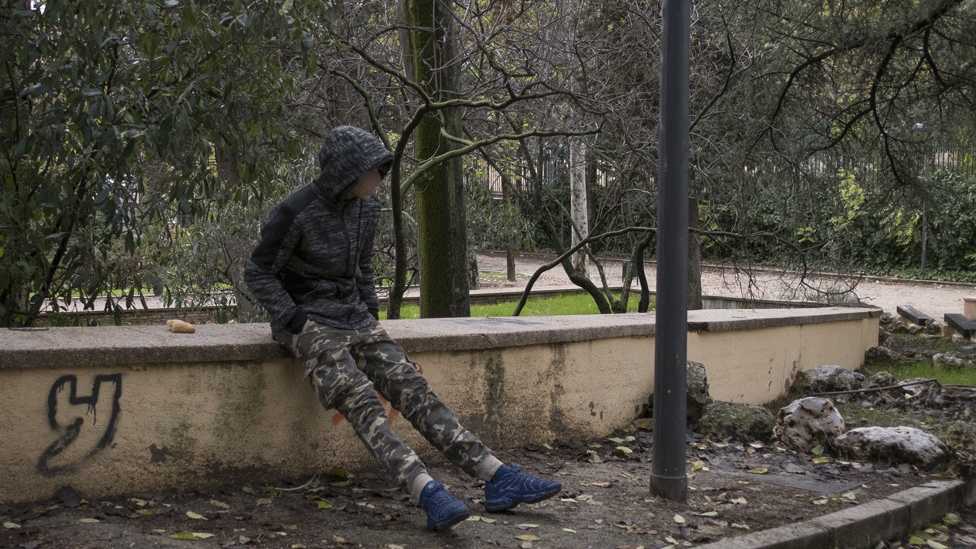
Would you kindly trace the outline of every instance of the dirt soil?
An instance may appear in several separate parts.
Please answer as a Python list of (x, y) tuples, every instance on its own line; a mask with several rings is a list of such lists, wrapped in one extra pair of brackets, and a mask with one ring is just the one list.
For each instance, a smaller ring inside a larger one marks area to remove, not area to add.
[[(528, 473), (561, 481), (564, 490), (548, 501), (496, 514), (483, 512), (481, 483), (465, 475), (437, 455), (422, 450), (431, 473), (472, 509), (472, 517), (447, 533), (438, 534), (425, 530), (425, 516), (378, 471), (324, 472), (320, 477), (269, 484), (258, 480), (246, 486), (193, 486), (180, 492), (123, 494), (116, 497), (88, 499), (66, 486), (55, 499), (30, 505), (0, 508), (0, 549), (66, 548), (70, 549), (175, 547), (212, 548), (468, 548), (491, 547), (532, 548), (643, 548), (688, 547), (805, 520), (893, 494), (933, 478), (930, 473), (905, 464), (880, 464), (845, 461), (829, 455), (797, 454), (778, 445), (704, 440), (689, 430), (686, 462), (688, 499), (680, 503), (653, 497), (650, 492), (653, 435), (649, 419), (638, 419), (628, 428), (605, 439), (556, 441), (546, 445), (495, 450), (499, 458), (517, 463)], [(937, 525), (926, 535), (946, 547), (976, 547), (976, 507), (960, 510), (961, 520)], [(918, 546), (919, 540), (904, 539), (885, 544), (889, 548)], [(891, 285), (901, 294), (914, 295), (914, 286)], [(562, 283), (555, 272), (550, 284)]]
[[(134, 493), (114, 498), (81, 501), (67, 490), (61, 499), (27, 507), (0, 509), (0, 548), (42, 548), (255, 547), (268, 548), (474, 548), (478, 547), (625, 548), (686, 547), (807, 519), (880, 498), (931, 478), (909, 466), (880, 466), (829, 459), (826, 463), (814, 463), (815, 455), (800, 455), (774, 447), (736, 443), (694, 442), (689, 446), (687, 465), (689, 489), (687, 503), (677, 503), (650, 496), (652, 433), (638, 428), (605, 440), (563, 441), (544, 446), (499, 451), (501, 458), (514, 461), (533, 474), (560, 480), (564, 490), (552, 500), (498, 514), (483, 513), (480, 484), (439, 459), (429, 459), (430, 471), (472, 508), (472, 518), (444, 535), (425, 530), (425, 515), (377, 473), (355, 472), (345, 480), (328, 475), (299, 490), (255, 484), (248, 486), (198, 487), (183, 493)], [(965, 533), (958, 532), (976, 539), (976, 531)]]

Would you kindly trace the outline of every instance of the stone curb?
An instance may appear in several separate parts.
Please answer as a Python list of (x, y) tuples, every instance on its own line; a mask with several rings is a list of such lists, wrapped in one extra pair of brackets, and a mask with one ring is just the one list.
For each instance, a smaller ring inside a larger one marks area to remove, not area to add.
[(699, 549), (828, 549), (854, 547), (870, 548), (882, 541), (889, 541), (909, 535), (916, 530), (956, 509), (976, 502), (976, 478), (967, 480), (932, 481), (875, 501), (799, 523), (788, 525), (698, 546)]

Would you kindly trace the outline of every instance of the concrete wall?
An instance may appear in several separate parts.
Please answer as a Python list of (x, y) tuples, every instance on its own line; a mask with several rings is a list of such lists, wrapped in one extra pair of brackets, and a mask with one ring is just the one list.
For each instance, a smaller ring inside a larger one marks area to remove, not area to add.
[[(284, 478), (302, 478), (337, 465), (352, 470), (376, 465), (341, 416), (321, 408), (295, 361), (269, 337), (267, 325), (199, 325), (195, 334), (171, 334), (164, 325), (0, 331), (0, 461), (7, 471), (0, 478), (0, 503), (36, 501), (52, 497), (60, 486), (71, 485), (89, 497), (230, 482), (268, 483)], [(654, 360), (654, 315), (629, 314), (567, 317), (485, 318), (390, 321), (383, 324), (421, 366), (438, 395), (454, 409), (463, 422), (491, 446), (501, 448), (571, 437), (598, 437), (624, 426), (640, 414), (652, 391)], [(876, 345), (879, 309), (827, 309), (694, 311), (689, 313), (688, 359), (705, 363), (714, 399), (762, 403), (780, 396), (798, 371), (828, 363), (854, 369), (861, 365), (865, 350)], [(433, 451), (396, 412), (390, 412), (394, 428), (424, 456)]]

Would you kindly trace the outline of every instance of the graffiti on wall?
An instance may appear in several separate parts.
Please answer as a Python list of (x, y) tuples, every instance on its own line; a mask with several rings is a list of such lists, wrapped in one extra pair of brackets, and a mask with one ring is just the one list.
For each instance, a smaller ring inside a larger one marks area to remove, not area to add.
[(53, 384), (48, 394), (47, 409), (48, 422), (55, 439), (41, 455), (37, 467), (40, 474), (51, 477), (72, 472), (79, 466), (109, 446), (114, 438), (121, 409), (122, 379), (121, 374), (96, 375), (89, 394), (79, 394), (79, 382), (75, 375), (63, 375)]

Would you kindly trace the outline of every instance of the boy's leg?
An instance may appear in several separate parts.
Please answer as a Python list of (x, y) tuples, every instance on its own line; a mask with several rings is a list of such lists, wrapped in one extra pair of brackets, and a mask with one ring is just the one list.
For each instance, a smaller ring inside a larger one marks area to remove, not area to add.
[(444, 454), (446, 458), (472, 476), (488, 482), (502, 464), (476, 436), (460, 424), (452, 410), (435, 395), (416, 364), (409, 360), (400, 346), (377, 324), (360, 344), (354, 344), (355, 352), (365, 359), (363, 370), (379, 392), (436, 448)]
[(362, 345), (355, 345), (356, 350), (365, 360), (364, 370), (381, 394), (415, 426), (431, 444), (443, 452), (447, 458), (473, 476), (485, 481), (486, 509), (493, 512), (504, 511), (522, 503), (535, 503), (554, 496), (561, 491), (561, 483), (536, 478), (521, 471), (517, 465), (504, 466), (481, 441), (459, 423), (454, 413), (434, 395), (418, 366), (407, 358), (402, 348), (391, 339), (377, 324)]
[[(347, 418), (359, 437), (378, 461), (386, 465), (388, 471), (427, 515), (427, 528), (438, 531), (446, 530), (471, 516), (467, 506), (449, 494), (442, 485), (429, 476), (424, 465), (414, 451), (404, 444), (390, 427), (385, 410), (373, 386), (358, 368), (347, 350), (332, 366), (320, 366), (312, 369), (311, 378), (320, 400), (326, 408), (334, 407)], [(350, 370), (355, 373), (347, 376)]]
[(293, 338), (291, 349), (306, 365), (306, 371), (320, 401), (326, 409), (335, 408), (349, 421), (357, 435), (380, 463), (385, 465), (389, 473), (426, 513), (428, 528), (438, 531), (446, 530), (471, 516), (467, 506), (446, 492), (443, 485), (435, 481), (427, 474), (425, 466), (413, 450), (404, 443), (391, 428), (384, 408), (373, 385), (357, 366), (357, 362), (350, 353), (350, 344), (357, 337), (356, 332), (338, 330), (308, 322), (301, 334)]
[(305, 364), (306, 373), (322, 405), (327, 409), (336, 409), (347, 419), (357, 435), (379, 462), (383, 464), (398, 484), (406, 489), (410, 481), (418, 475), (426, 472), (426, 468), (415, 452), (404, 443), (390, 427), (384, 407), (371, 383), (357, 367), (356, 361), (349, 352), (349, 347), (355, 336), (355, 332), (334, 329), (320, 324), (308, 323), (302, 333), (293, 338), (292, 350)]

